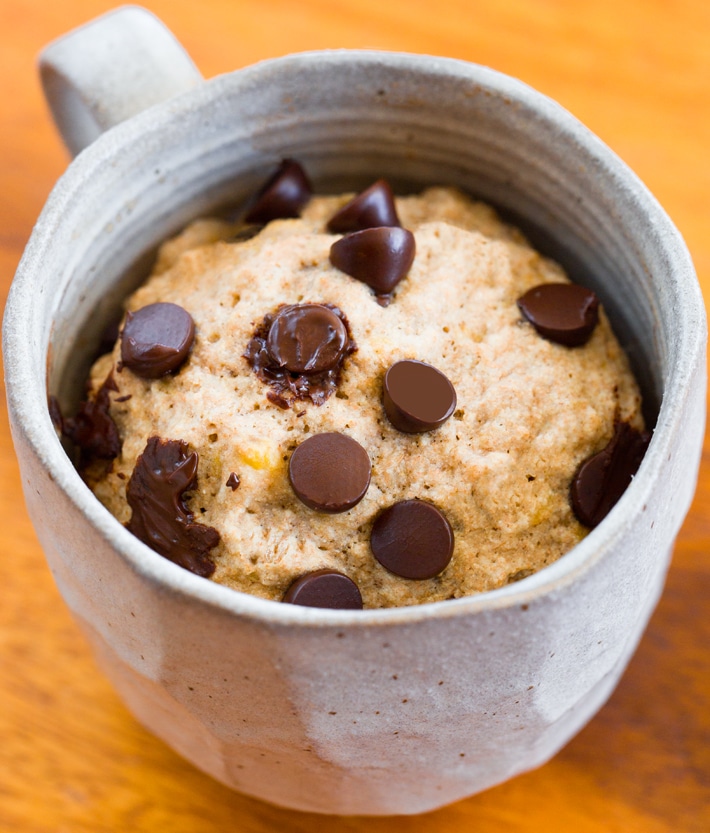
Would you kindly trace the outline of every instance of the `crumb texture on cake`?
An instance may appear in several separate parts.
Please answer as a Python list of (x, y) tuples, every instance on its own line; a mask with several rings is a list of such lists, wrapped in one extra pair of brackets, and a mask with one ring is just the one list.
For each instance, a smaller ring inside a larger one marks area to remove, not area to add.
[[(189, 358), (176, 375), (144, 380), (125, 367), (114, 372), (111, 413), (123, 442), (120, 456), (91, 483), (96, 495), (122, 523), (130, 519), (125, 486), (150, 436), (183, 441), (199, 455), (197, 489), (185, 497), (196, 519), (219, 531), (213, 579), (238, 590), (279, 601), (296, 577), (324, 567), (344, 572), (358, 584), (366, 607), (386, 607), (444, 600), (487, 591), (524, 577), (563, 556), (587, 533), (570, 511), (569, 484), (580, 462), (607, 445), (619, 418), (641, 429), (640, 393), (604, 312), (588, 344), (571, 349), (545, 340), (522, 318), (516, 299), (539, 283), (568, 281), (561, 268), (532, 249), (518, 231), (500, 221), (493, 210), (451, 189), (435, 188), (395, 201), (402, 225), (416, 235), (416, 257), (388, 307), (378, 304), (370, 288), (331, 266), (328, 250), (339, 236), (325, 231), (327, 221), (352, 195), (312, 198), (300, 219), (276, 220), (251, 239), (233, 239), (236, 228), (222, 220), (200, 220), (161, 248), (152, 277), (127, 300), (128, 312), (158, 301), (182, 305), (195, 320), (196, 336)], [(344, 362), (339, 388), (321, 407), (302, 401), (285, 410), (267, 399), (268, 386), (256, 376), (243, 354), (259, 322), (282, 305), (310, 302), (336, 305), (346, 315), (357, 349)], [(430, 501), (446, 515), (456, 537), (452, 559), (440, 576), (410, 581), (391, 574), (372, 557), (369, 532), (378, 513), (394, 502), (413, 499)], [(311, 510), (296, 497), (288, 479), (288, 459), (300, 442), (319, 432), (341, 432), (357, 440), (368, 453), (373, 471), (366, 496), (351, 510), (333, 515)], [(389, 366), (405, 358), (432, 364), (449, 378), (458, 396), (455, 413), (444, 425), (428, 433), (404, 434), (390, 424), (382, 407), (382, 379)], [(95, 393), (121, 358), (119, 344), (92, 369), (91, 386)], [(239, 488), (227, 484), (234, 472)]]

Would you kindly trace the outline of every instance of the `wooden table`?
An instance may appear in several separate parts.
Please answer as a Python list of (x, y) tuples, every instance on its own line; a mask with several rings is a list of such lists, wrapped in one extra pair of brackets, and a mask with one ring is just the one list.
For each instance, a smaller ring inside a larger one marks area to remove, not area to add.
[[(0, 415), (0, 500), (2, 548), (0, 582), (0, 830), (16, 833), (215, 833), (225, 831), (386, 831), (396, 824), (399, 831), (547, 831), (649, 833), (710, 831), (710, 560), (710, 465), (705, 457), (697, 497), (680, 537), (664, 596), (630, 668), (608, 705), (550, 764), (509, 783), (426, 816), (398, 820), (318, 817), (281, 810), (230, 792), (192, 768), (136, 724), (101, 675), (55, 589), (25, 511), (4, 408)], [(606, 141), (648, 184), (687, 238), (706, 294), (710, 297), (710, 4), (705, 0), (534, 0), (388, 0), (148, 0), (147, 4), (176, 33), (207, 77), (287, 52), (330, 47), (368, 47), (447, 55), (486, 64), (521, 78), (561, 102)], [(0, 5), (0, 275), (3, 299), (35, 219), (67, 161), (42, 100), (34, 64), (36, 54), (47, 41), (112, 7), (106, 0), (4, 0)]]

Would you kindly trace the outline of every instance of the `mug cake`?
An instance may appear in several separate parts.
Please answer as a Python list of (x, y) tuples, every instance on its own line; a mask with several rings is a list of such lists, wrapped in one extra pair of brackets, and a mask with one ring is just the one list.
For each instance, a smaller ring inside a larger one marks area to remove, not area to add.
[(595, 292), (571, 282), (559, 265), (532, 249), (521, 232), (499, 218), (494, 209), (452, 188), (436, 187), (397, 198), (381, 179), (359, 194), (313, 195), (306, 173), (295, 160), (284, 160), (238, 220), (201, 218), (161, 246), (150, 278), (128, 298), (116, 343), (92, 366), (87, 399), (72, 419), (53, 414), (65, 437), (80, 448), (82, 473), (101, 502), (148, 546), (194, 573), (262, 598), (321, 607), (390, 607), (459, 598), (521, 580), (563, 556), (604, 518), (633, 477), (648, 443), (639, 388)]

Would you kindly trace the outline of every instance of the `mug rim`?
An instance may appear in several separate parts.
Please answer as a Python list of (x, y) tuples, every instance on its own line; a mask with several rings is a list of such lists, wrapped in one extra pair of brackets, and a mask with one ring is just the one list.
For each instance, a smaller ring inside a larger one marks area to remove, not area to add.
[[(163, 590), (193, 599), (229, 614), (253, 619), (275, 626), (326, 628), (384, 626), (448, 618), (529, 604), (562, 589), (593, 568), (611, 550), (643, 508), (660, 478), (695, 368), (704, 354), (706, 312), (691, 259), (682, 237), (651, 192), (621, 159), (564, 107), (523, 82), (487, 67), (456, 59), (387, 51), (342, 49), (303, 52), (263, 61), (209, 80), (112, 128), (79, 154), (53, 188), (22, 257), (8, 297), (3, 326), (3, 346), (8, 406), (17, 432), (21, 432), (30, 448), (53, 480), (85, 518), (136, 573)], [(43, 269), (44, 254), (63, 215), (62, 208), (76, 198), (97, 169), (106, 164), (107, 157), (129, 152), (150, 133), (164, 132), (174, 120), (189, 117), (201, 99), (214, 100), (224, 86), (248, 82), (259, 76), (313, 65), (314, 58), (329, 66), (323, 71), (381, 64), (426, 76), (454, 76), (522, 104), (594, 158), (614, 188), (628, 193), (655, 231), (657, 246), (665, 251), (674, 271), (665, 278), (675, 281), (679, 303), (671, 312), (680, 324), (672, 351), (653, 437), (636, 477), (606, 518), (579, 543), (553, 563), (520, 582), (462, 598), (402, 607), (351, 611), (311, 608), (259, 598), (199, 577), (167, 560), (131, 534), (100, 502), (83, 480), (60, 444), (46, 406), (46, 392), (39, 408), (38, 395), (47, 388), (46, 362), (36, 379), (29, 348), (32, 340), (32, 297)]]

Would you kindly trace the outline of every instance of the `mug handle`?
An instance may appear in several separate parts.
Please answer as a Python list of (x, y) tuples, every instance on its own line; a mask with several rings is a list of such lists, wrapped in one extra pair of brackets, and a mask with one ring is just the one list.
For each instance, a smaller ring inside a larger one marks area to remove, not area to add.
[(122, 6), (76, 29), (49, 44), (39, 55), (39, 69), (43, 90), (55, 123), (70, 153), (75, 156), (108, 129), (147, 108), (200, 84), (203, 77), (182, 46), (160, 20), (147, 10), (138, 6)]

